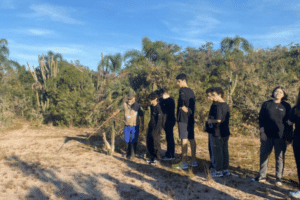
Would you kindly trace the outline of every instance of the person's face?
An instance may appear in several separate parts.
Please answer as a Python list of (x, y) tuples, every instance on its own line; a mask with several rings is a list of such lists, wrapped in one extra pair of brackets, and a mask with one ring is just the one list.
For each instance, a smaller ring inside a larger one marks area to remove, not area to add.
[(274, 98), (276, 99), (280, 99), (280, 100), (284, 97), (284, 93), (282, 89), (279, 88), (275, 90), (274, 93)]
[(155, 106), (157, 103), (157, 98), (153, 100), (150, 100), (151, 105)]
[(165, 99), (169, 97), (169, 94), (167, 93), (163, 93), (162, 97), (164, 98), (162, 99)]
[(130, 99), (132, 100), (128, 100), (128, 104), (131, 105), (133, 105), (135, 102), (135, 98)]
[(221, 100), (222, 99), (221, 94), (217, 94), (215, 91), (211, 93), (212, 95), (211, 94), (213, 101), (217, 101), (216, 102)]
[(185, 80), (177, 79), (176, 83), (180, 88), (184, 86)]
[(207, 92), (207, 97), (208, 101), (213, 101), (214, 100), (211, 92), (209, 92), (208, 94)]

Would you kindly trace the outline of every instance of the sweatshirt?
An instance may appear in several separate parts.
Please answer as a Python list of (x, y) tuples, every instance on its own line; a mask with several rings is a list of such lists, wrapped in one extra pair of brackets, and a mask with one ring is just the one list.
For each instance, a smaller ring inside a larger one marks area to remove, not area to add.
[(163, 114), (159, 104), (158, 102), (156, 106), (151, 105), (150, 108), (151, 113), (148, 128), (150, 130), (154, 133), (160, 133), (162, 126), (162, 120)]
[(264, 127), (265, 134), (270, 138), (278, 139), (279, 138), (286, 139), (286, 135), (292, 127), (287, 124), (287, 122), (291, 108), (290, 104), (284, 101), (280, 102), (281, 103), (276, 103), (272, 100), (265, 101), (262, 105), (259, 115), (259, 124), (260, 128)]

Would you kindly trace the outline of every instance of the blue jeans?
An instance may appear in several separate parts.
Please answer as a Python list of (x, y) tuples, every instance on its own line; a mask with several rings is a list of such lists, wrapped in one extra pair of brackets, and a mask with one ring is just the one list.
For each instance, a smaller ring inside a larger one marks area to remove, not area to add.
[(139, 126), (125, 126), (124, 129), (124, 138), (126, 143), (136, 143), (138, 142), (139, 130)]

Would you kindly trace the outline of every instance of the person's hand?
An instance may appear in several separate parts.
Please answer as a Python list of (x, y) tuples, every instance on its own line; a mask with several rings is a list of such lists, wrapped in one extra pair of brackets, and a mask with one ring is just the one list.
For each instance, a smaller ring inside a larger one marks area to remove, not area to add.
[(265, 132), (261, 133), (261, 140), (265, 142), (267, 141), (267, 137), (265, 133), (263, 133)]
[(186, 106), (182, 106), (181, 108), (184, 112), (188, 112), (188, 108)]

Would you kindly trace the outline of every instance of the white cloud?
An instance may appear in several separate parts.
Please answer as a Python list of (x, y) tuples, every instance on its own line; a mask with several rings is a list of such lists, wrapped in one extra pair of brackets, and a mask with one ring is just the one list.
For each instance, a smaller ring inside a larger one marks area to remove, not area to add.
[(50, 35), (54, 35), (55, 33), (54, 31), (45, 29), (28, 29), (24, 31), (27, 32), (29, 34), (39, 36)]
[(37, 18), (44, 17), (49, 18), (54, 21), (57, 21), (68, 24), (83, 24), (83, 22), (75, 19), (70, 16), (70, 15), (72, 12), (76, 12), (76, 10), (72, 8), (70, 8), (59, 6), (55, 6), (47, 4), (42, 4), (38, 5), (31, 5), (29, 8), (35, 12), (26, 16), (31, 17)]

